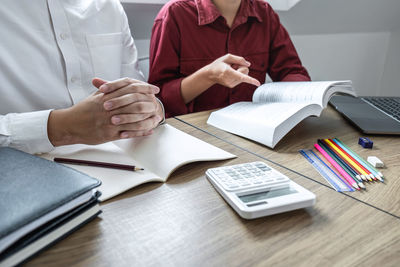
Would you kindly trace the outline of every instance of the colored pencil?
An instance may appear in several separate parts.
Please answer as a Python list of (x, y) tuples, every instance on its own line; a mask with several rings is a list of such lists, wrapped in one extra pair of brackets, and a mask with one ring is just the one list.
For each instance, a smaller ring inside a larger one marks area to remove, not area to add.
[[(363, 180), (359, 172), (352, 167), (344, 160), (331, 149), (324, 141), (319, 139), (318, 142), (321, 146), (324, 145), (326, 149), (332, 153), (336, 158), (339, 161), (347, 167), (349, 171), (350, 172), (354, 175), (355, 175), (358, 180), (363, 181)], [(367, 178), (363, 179), (366, 180), (366, 179)]]
[(351, 168), (357, 177), (364, 181), (368, 181), (367, 177), (352, 165), (341, 155), (337, 153), (338, 152), (334, 150), (332, 146), (328, 145), (330, 144), (324, 140), (321, 140), (322, 144), (323, 143), (332, 150), (332, 152), (336, 155)]
[(318, 140), (318, 144), (323, 148), (328, 155), (332, 157), (342, 168), (344, 170), (349, 174), (358, 185), (360, 188), (365, 189), (367, 189), (366, 188), (362, 182), (362, 181), (361, 177), (357, 177), (357, 176), (353, 169), (352, 169), (339, 157), (324, 143), (320, 140)]
[(363, 163), (365, 167), (369, 169), (381, 182), (384, 182), (383, 178), (384, 178), (383, 174), (372, 166), (370, 163), (365, 160), (355, 152), (352, 150), (346, 145), (338, 139), (334, 137), (333, 141), (342, 146), (343, 149), (350, 153), (359, 160), (359, 162)]
[(321, 140), (319, 138), (318, 143), (318, 144), (331, 154), (332, 154), (332, 158), (333, 157), (338, 161), (339, 161), (344, 165), (345, 165), (348, 170), (354, 175), (355, 175), (358, 180), (363, 181), (361, 177), (358, 172), (345, 161), (337, 154), (325, 143)]
[(368, 177), (373, 178), (371, 179), (377, 180), (377, 179), (368, 169), (364, 167), (365, 166), (358, 161), (358, 160), (353, 157), (339, 146), (331, 139), (328, 139), (329, 141), (341, 151), (344, 153), (352, 160), (364, 171), (367, 176)]
[(361, 173), (361, 177), (363, 178), (367, 178), (368, 180), (372, 181), (372, 179), (369, 175), (368, 173), (367, 173), (358, 165), (351, 159), (349, 155), (343, 152), (328, 139), (324, 139), (324, 140), (328, 145), (330, 147), (338, 154), (347, 162), (359, 172)]
[(330, 139), (331, 141), (343, 151), (344, 151), (351, 156), (362, 166), (365, 171), (366, 169), (369, 174), (370, 172), (370, 176), (375, 180), (379, 179), (380, 177), (374, 174), (374, 172), (369, 169), (368, 166), (365, 165), (358, 155), (354, 152), (352, 152), (348, 150), (339, 143), (333, 139)]
[(337, 164), (335, 160), (334, 160), (321, 148), (319, 144), (314, 144), (314, 147), (330, 162), (338, 171), (346, 180), (347, 182), (357, 190), (360, 190), (360, 188), (350, 175), (345, 171)]

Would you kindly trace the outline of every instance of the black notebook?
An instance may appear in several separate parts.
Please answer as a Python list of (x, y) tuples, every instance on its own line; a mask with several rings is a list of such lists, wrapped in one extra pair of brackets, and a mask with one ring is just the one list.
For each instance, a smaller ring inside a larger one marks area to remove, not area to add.
[[(8, 248), (28, 235), (30, 235), (53, 220), (60, 218), (97, 198), (98, 196), (94, 189), (100, 185), (100, 181), (66, 166), (10, 148), (2, 147), (0, 150), (0, 214), (0, 256)], [(93, 215), (99, 213), (92, 210)]]
[(26, 235), (8, 248), (0, 254), (0, 267), (7, 266), (14, 266), (23, 263), (39, 252), (45, 249), (54, 243), (62, 239), (78, 229), (85, 224), (98, 216), (101, 212), (96, 195), (94, 198), (88, 202), (54, 219), (30, 233)]

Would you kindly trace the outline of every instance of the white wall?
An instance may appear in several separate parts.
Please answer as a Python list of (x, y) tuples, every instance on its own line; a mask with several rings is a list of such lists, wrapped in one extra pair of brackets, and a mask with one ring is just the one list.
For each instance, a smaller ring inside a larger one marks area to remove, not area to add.
[(389, 44), (388, 51), (386, 55), (384, 70), (381, 82), (381, 86), (379, 94), (381, 95), (394, 96), (400, 96), (400, 30), (391, 33)]
[[(352, 80), (358, 95), (387, 95), (400, 96), (400, 86), (398, 77), (400, 77), (400, 0), (302, 0), (288, 11), (278, 11), (282, 22), (290, 33), (303, 62), (309, 71), (313, 80), (325, 80), (348, 79)], [(162, 5), (158, 4), (123, 4), (128, 15), (133, 35), (138, 44), (140, 58), (148, 56), (148, 45), (153, 21)]]
[(386, 56), (386, 53), (390, 38), (390, 32), (376, 33), (353, 33), (331, 34), (307, 35), (293, 35), (292, 39), (301, 58), (303, 63), (307, 68), (313, 80), (352, 80), (355, 89), (358, 95), (376, 95), (380, 86), (380, 82), (383, 74)]
[(314, 80), (352, 79), (358, 95), (387, 95), (400, 96), (400, 86), (395, 79), (400, 75), (400, 0), (302, 0), (288, 12), (278, 12), (282, 22), (291, 35), (302, 60)]

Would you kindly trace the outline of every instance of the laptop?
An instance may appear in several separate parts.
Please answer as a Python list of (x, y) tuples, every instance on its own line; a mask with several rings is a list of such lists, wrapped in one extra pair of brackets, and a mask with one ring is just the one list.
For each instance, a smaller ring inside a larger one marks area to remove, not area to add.
[(329, 103), (341, 114), (364, 133), (369, 134), (377, 134), (400, 135), (400, 97), (354, 97), (350, 96), (336, 95), (331, 98)]

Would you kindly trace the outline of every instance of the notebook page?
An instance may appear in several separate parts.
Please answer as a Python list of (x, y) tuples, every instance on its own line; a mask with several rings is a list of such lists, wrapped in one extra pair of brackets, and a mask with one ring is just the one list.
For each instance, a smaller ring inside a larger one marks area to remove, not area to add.
[(135, 138), (127, 141), (123, 140), (114, 142), (131, 157), (136, 159), (145, 168), (151, 170), (160, 177), (163, 181), (167, 180), (168, 176), (179, 167), (190, 162), (227, 159), (236, 157), (236, 156), (194, 137), (179, 130), (167, 124), (165, 124), (158, 127), (151, 136)]
[(324, 95), (326, 90), (330, 87), (334, 85), (339, 86), (343, 86), (347, 87), (348, 82), (344, 81), (321, 81), (319, 82), (277, 82), (265, 84), (259, 87), (255, 92), (253, 96), (253, 102), (293, 102), (316, 103), (324, 107)]
[[(102, 194), (100, 198), (102, 201), (106, 200), (141, 184), (152, 181), (161, 181), (160, 177), (152, 172), (148, 169), (141, 171), (132, 171), (115, 169), (89, 166), (64, 164), (67, 166), (87, 174), (102, 181), (102, 184), (98, 189)], [(59, 157), (86, 160), (132, 165), (142, 167), (141, 164), (132, 157), (126, 153), (112, 142), (108, 142), (100, 145), (71, 145), (58, 147), (50, 153), (39, 155), (50, 160), (51, 160), (55, 157)]]
[(156, 128), (153, 134), (149, 136), (130, 139), (126, 139), (94, 146), (86, 145), (74, 145), (58, 147), (50, 153), (41, 155), (46, 158), (51, 160), (55, 157), (60, 157), (113, 163), (126, 164), (144, 168), (144, 170), (138, 171), (131, 171), (97, 167), (76, 165), (66, 165), (101, 180), (102, 184), (98, 190), (102, 192), (101, 201), (106, 200), (127, 190), (141, 184), (152, 181), (166, 181), (168, 177), (174, 170), (183, 165), (192, 162), (198, 161), (219, 160), (233, 158), (236, 156), (185, 133), (167, 124), (165, 124)]

